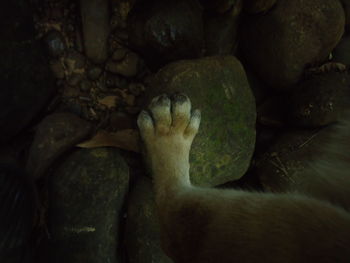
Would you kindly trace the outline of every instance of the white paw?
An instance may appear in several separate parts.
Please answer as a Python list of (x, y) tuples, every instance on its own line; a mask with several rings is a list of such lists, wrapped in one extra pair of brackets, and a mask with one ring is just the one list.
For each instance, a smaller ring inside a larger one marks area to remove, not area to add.
[(162, 151), (162, 152), (179, 150), (181, 148), (187, 148), (188, 151), (199, 127), (201, 115), (199, 110), (195, 110), (191, 113), (191, 103), (189, 99), (185, 94), (178, 93), (171, 96), (170, 97), (164, 94), (156, 97), (152, 100), (149, 106), (149, 112), (143, 110), (139, 115), (137, 121), (141, 136), (146, 146), (149, 151)]

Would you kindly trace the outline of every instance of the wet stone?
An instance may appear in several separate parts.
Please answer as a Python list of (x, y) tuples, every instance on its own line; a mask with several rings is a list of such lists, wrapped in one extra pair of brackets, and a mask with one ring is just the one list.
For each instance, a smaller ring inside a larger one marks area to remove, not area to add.
[(38, 125), (34, 140), (31, 146), (27, 163), (27, 170), (37, 179), (44, 175), (48, 168), (65, 152), (73, 147), (79, 142), (87, 138), (90, 134), (92, 130), (91, 124), (70, 113), (56, 113), (48, 116)]
[(125, 233), (125, 241), (127, 249), (127, 257), (129, 263), (148, 263), (152, 262), (163, 263), (171, 263), (173, 261), (165, 255), (161, 248), (160, 235), (160, 229), (156, 211), (153, 188), (151, 180), (144, 176), (139, 176), (130, 194), (127, 211), (127, 219)]
[(83, 92), (89, 92), (91, 88), (92, 84), (91, 86), (91, 82), (85, 79), (81, 81), (80, 86), (80, 90)]
[(120, 245), (120, 228), (124, 204), (129, 185), (129, 176), (128, 167), (116, 148), (97, 148), (95, 149), (79, 149), (68, 155), (50, 179), (50, 216), (49, 220), (51, 239), (50, 262), (65, 262), (69, 263), (84, 262), (94, 263), (109, 262), (122, 262), (120, 258), (122, 253)]
[(63, 79), (65, 77), (65, 73), (64, 68), (61, 61), (59, 60), (53, 60), (51, 61), (50, 62), (50, 68), (52, 72), (57, 79)]
[(64, 39), (62, 35), (59, 31), (55, 30), (51, 30), (53, 31), (48, 32), (44, 39), (49, 55), (53, 57), (53, 58), (57, 58), (61, 56), (65, 53), (66, 48), (66, 44)]
[(245, 72), (240, 62), (233, 56), (216, 56), (193, 60), (185, 60), (169, 64), (157, 72), (154, 79), (148, 88), (146, 94), (148, 103), (155, 96), (164, 93), (185, 92), (191, 99), (193, 109), (199, 108), (202, 113), (201, 126), (192, 146), (190, 158), (191, 166), (191, 182), (197, 185), (210, 186), (219, 185), (240, 178), (247, 170), (254, 150), (255, 138), (255, 128), (256, 114), (254, 98), (249, 86)]

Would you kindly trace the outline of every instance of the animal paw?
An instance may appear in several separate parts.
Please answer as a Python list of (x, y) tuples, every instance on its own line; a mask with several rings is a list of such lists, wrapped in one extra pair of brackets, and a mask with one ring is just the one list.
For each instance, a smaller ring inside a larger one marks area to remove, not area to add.
[(191, 113), (191, 103), (189, 98), (185, 94), (177, 93), (169, 97), (165, 94), (155, 97), (151, 102), (149, 106), (149, 111), (142, 111), (139, 115), (137, 121), (141, 136), (150, 154), (164, 154), (169, 152), (174, 154), (179, 153), (184, 153), (189, 152), (192, 142), (198, 130), (201, 116), (199, 110), (195, 110)]

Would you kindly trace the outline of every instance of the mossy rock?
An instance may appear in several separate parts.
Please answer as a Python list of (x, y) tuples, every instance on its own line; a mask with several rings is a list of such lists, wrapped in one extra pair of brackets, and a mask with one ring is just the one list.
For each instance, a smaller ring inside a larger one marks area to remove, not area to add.
[(128, 260), (129, 263), (147, 263), (151, 262), (164, 263), (169, 263), (174, 262), (161, 250), (160, 232), (160, 228), (155, 206), (154, 194), (151, 180), (145, 176), (140, 176), (137, 181), (129, 197), (125, 234), (125, 238), (127, 250)]
[(148, 91), (148, 102), (153, 97), (162, 93), (185, 92), (191, 100), (193, 108), (199, 108), (202, 113), (201, 126), (192, 146), (190, 158), (191, 166), (191, 180), (195, 185), (210, 186), (222, 184), (239, 178), (247, 171), (254, 148), (255, 140), (255, 124), (256, 114), (254, 98), (250, 89), (245, 72), (240, 62), (234, 56), (216, 56), (193, 60), (184, 60), (170, 64), (161, 69), (155, 76), (152, 84)]
[(50, 187), (50, 232), (52, 236), (51, 258), (50, 262), (82, 263), (121, 262), (118, 252), (120, 233), (119, 227), (122, 215), (122, 209), (129, 184), (129, 177), (128, 168), (117, 149), (105, 148), (97, 148), (95, 149), (80, 149), (72, 153), (59, 167), (57, 171), (52, 175)]

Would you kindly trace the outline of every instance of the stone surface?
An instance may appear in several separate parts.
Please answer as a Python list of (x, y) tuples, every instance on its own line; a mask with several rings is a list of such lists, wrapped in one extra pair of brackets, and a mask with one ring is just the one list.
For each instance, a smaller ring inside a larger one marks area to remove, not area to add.
[(303, 81), (292, 90), (295, 90), (291, 96), (288, 96), (289, 114), (290, 122), (295, 125), (306, 127), (318, 127), (330, 124), (339, 120), (347, 108), (349, 108), (350, 94), (350, 74), (346, 73), (329, 72), (323, 74), (312, 76), (308, 79)]
[(110, 25), (109, 23), (110, 19), (109, 0), (80, 0), (80, 10), (82, 22), (83, 34), (84, 41), (85, 53), (89, 59), (96, 63), (103, 63), (107, 58), (107, 52), (108, 36), (110, 32)]
[(26, 168), (36, 180), (37, 179), (44, 175), (48, 168), (64, 153), (75, 146), (75, 145), (88, 137), (92, 131), (92, 125), (89, 123), (70, 113), (56, 113), (46, 117), (39, 125), (36, 132), (35, 137), (30, 149)]
[(62, 35), (59, 31), (55, 30), (51, 30), (53, 31), (48, 32), (44, 39), (48, 52), (53, 58), (57, 58), (63, 55), (66, 50), (66, 44), (64, 39)]
[(242, 8), (242, 0), (238, 0), (233, 8), (228, 12), (221, 14), (213, 13), (209, 11), (205, 13), (204, 18), (204, 24), (205, 46), (205, 55), (225, 55), (232, 54), (238, 42), (237, 36), (238, 34), (238, 26), (239, 18)]
[(255, 120), (256, 116), (254, 99), (247, 80), (243, 67), (235, 57), (229, 56), (219, 56), (193, 60), (186, 60), (172, 63), (164, 67), (156, 74), (152, 84), (148, 88), (146, 95), (149, 96), (148, 101), (153, 97), (162, 93), (185, 92), (192, 101), (193, 108), (199, 108), (202, 113), (201, 126), (192, 146), (191, 155), (191, 181), (198, 185), (217, 185), (240, 178), (247, 171), (253, 151), (255, 140)]
[(241, 47), (245, 58), (249, 63), (253, 69), (263, 81), (271, 87), (280, 90), (288, 89), (300, 79), (306, 65), (322, 61), (327, 58), (329, 54), (339, 41), (344, 31), (345, 18), (341, 3), (337, 0), (333, 1), (313, 0), (308, 1), (300, 0), (279, 0), (278, 5), (265, 15), (247, 16), (243, 24), (242, 30)]
[(146, 60), (149, 65), (158, 66), (167, 62), (180, 59), (197, 57), (201, 52), (203, 37), (203, 32), (202, 11), (200, 6), (196, 0), (181, 0), (177, 1), (167, 0), (153, 0), (149, 1), (140, 1), (136, 3), (133, 9), (129, 12), (128, 20), (129, 42), (132, 47), (140, 52)]
[(199, 1), (203, 7), (209, 11), (220, 13), (224, 13), (228, 11), (235, 5), (236, 5), (239, 0), (199, 0)]
[(350, 66), (350, 36), (345, 36), (347, 37), (343, 37), (342, 39), (335, 48), (332, 53), (333, 54), (333, 58), (332, 61), (345, 64), (346, 65)]
[(1, 33), (0, 50), (0, 77), (1, 81), (0, 98), (0, 144), (7, 142), (27, 126), (46, 104), (55, 91), (54, 79), (51, 73), (47, 57), (44, 53), (42, 44), (36, 37), (33, 20), (33, 14), (26, 2), (20, 1), (11, 1), (2, 4), (0, 11), (0, 29)]
[(244, 5), (244, 11), (245, 11), (252, 14), (261, 13), (265, 13), (267, 12), (276, 4), (277, 0), (245, 0)]
[(152, 181), (148, 178), (143, 176), (139, 176), (130, 194), (128, 203), (127, 218), (125, 233), (125, 241), (127, 249), (128, 261), (130, 263), (147, 263), (151, 262), (164, 263), (170, 263), (173, 261), (165, 255), (161, 248), (160, 235), (160, 229), (155, 205)]
[(123, 75), (121, 76), (128, 77), (132, 77), (136, 75), (137, 75), (139, 68), (140, 61), (138, 56), (136, 53), (132, 52), (127, 52), (123, 60), (118, 62), (111, 60), (106, 64), (106, 70), (113, 73)]
[(322, 154), (322, 150), (321, 146), (327, 141), (329, 135), (327, 127), (322, 130), (318, 129), (312, 130), (302, 130), (289, 132), (279, 138), (261, 158), (257, 162), (257, 172), (264, 189), (273, 192), (285, 192), (291, 189), (297, 188), (297, 184), (303, 179), (302, 177), (309, 167), (309, 164), (317, 157), (319, 158)]
[(345, 13), (346, 21), (345, 25), (346, 23), (346, 28), (349, 33), (350, 27), (350, 0), (341, 0)]
[(122, 209), (128, 189), (129, 181), (128, 167), (116, 148), (97, 148), (95, 149), (80, 149), (67, 156), (65, 160), (51, 177), (50, 188), (50, 219), (49, 217), (51, 240), (50, 262), (60, 262), (75, 263), (79, 262), (94, 263), (109, 262), (113, 263), (120, 262), (120, 226), (122, 215)]

